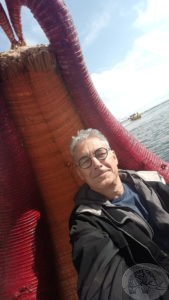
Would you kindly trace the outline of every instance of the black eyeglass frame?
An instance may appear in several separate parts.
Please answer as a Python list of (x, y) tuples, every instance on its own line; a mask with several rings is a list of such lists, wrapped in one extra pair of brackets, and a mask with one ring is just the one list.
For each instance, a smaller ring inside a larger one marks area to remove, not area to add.
[[(94, 155), (88, 156), (87, 155), (82, 157), (81, 157), (77, 163), (76, 162), (76, 166), (82, 169), (87, 169), (91, 167), (92, 163), (92, 157), (94, 157), (98, 159), (100, 161), (105, 160), (107, 158), (108, 154), (108, 152), (112, 149), (108, 148), (101, 147), (97, 149), (96, 149), (93, 154)], [(87, 161), (85, 161), (86, 158), (86, 160), (88, 159), (88, 163), (86, 167), (83, 166)], [(105, 150), (105, 153), (99, 153), (98, 152), (98, 151), (102, 151), (100, 150)], [(100, 158), (99, 155), (99, 154), (100, 154)], [(81, 162), (82, 160), (82, 164)]]

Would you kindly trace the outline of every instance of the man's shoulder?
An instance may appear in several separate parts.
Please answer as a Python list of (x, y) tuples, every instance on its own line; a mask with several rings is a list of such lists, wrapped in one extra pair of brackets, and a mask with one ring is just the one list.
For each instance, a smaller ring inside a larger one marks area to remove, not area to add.
[(160, 182), (164, 184), (166, 184), (165, 180), (157, 171), (141, 170), (137, 171), (131, 170), (124, 170), (120, 169), (119, 172), (119, 176), (120, 174), (121, 179), (126, 179), (124, 178), (128, 176), (135, 177), (139, 177), (145, 181), (148, 182)]
[(140, 177), (146, 181), (151, 182), (151, 181), (156, 182), (162, 182), (164, 184), (166, 183), (164, 178), (156, 171), (137, 171), (137, 173)]

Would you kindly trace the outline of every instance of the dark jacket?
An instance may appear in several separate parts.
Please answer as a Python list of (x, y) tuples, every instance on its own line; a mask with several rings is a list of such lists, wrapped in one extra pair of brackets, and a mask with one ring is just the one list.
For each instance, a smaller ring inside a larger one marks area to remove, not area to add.
[[(72, 251), (73, 261), (78, 274), (78, 292), (80, 300), (124, 300), (133, 299), (132, 295), (136, 290), (133, 291), (133, 287), (131, 278), (125, 277), (126, 271), (130, 268), (139, 264), (149, 264), (161, 267), (166, 277), (169, 272), (169, 240), (167, 237), (169, 233), (169, 187), (163, 183), (154, 181), (148, 182), (139, 177), (136, 172), (126, 171), (121, 171), (121, 178), (123, 182), (133, 184), (136, 189), (142, 196), (144, 200), (144, 204), (148, 210), (150, 218), (148, 222), (139, 217), (135, 212), (130, 209), (124, 208), (118, 208), (114, 206), (104, 206), (105, 200), (103, 196), (93, 191), (86, 185), (81, 188), (76, 198), (76, 206), (72, 213), (70, 220), (70, 239), (72, 246)], [(169, 292), (167, 288), (167, 282), (165, 282), (165, 286), (162, 298), (157, 299), (169, 299)], [(128, 292), (125, 292), (126, 279)]]

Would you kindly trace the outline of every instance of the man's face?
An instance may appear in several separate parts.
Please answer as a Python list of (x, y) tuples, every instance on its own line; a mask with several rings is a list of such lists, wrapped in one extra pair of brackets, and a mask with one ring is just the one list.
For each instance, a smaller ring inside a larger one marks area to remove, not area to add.
[(96, 150), (102, 147), (108, 149), (107, 144), (103, 141), (96, 137), (92, 137), (79, 143), (76, 147), (75, 152), (75, 160), (77, 164), (81, 158), (85, 156), (87, 156), (91, 157), (92, 161), (91, 167), (84, 169), (77, 166), (77, 171), (81, 179), (85, 181), (90, 187), (92, 189), (103, 194), (105, 190), (106, 189), (115, 186), (117, 181), (119, 180), (118, 169), (118, 162), (117, 158), (115, 154), (112, 150), (109, 150), (107, 156), (104, 160), (100, 160), (95, 157), (94, 154)]

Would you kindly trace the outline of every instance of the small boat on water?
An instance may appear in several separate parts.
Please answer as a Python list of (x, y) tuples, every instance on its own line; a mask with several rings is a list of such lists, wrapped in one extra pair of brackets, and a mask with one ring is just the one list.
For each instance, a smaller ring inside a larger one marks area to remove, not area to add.
[(133, 121), (134, 121), (141, 118), (141, 114), (137, 112), (138, 113), (132, 113), (134, 114), (130, 115), (129, 119)]

